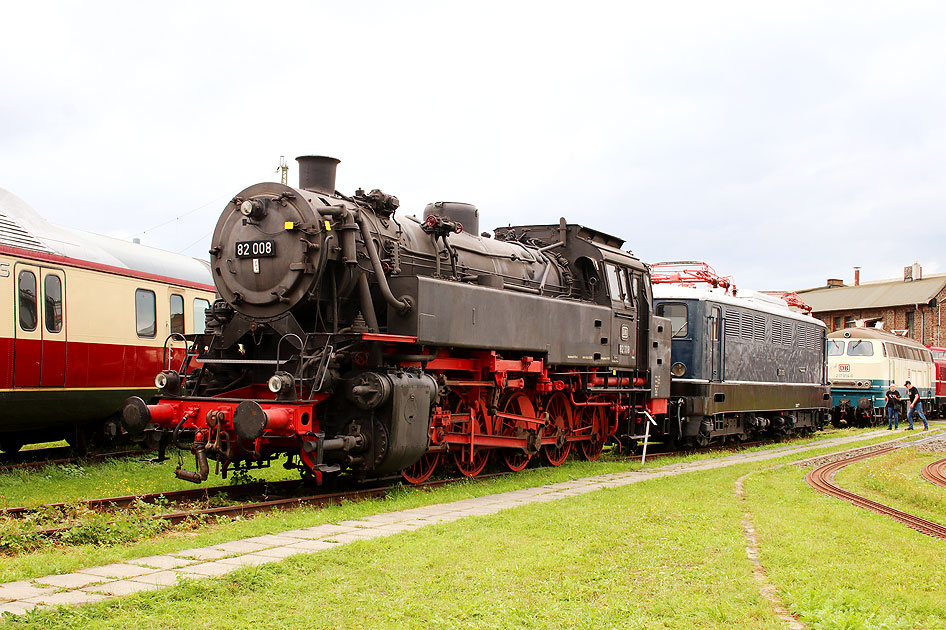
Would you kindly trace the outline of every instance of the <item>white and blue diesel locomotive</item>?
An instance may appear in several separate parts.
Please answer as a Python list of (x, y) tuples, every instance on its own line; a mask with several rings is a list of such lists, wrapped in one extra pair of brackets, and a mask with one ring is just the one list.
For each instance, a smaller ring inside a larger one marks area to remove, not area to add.
[(891, 384), (896, 386), (902, 398), (906, 401), (907, 391), (903, 384), (909, 380), (917, 389), (927, 415), (933, 408), (935, 368), (930, 350), (917, 341), (874, 328), (849, 328), (829, 333), (828, 338), (828, 372), (832, 395), (832, 421), (836, 426), (855, 425), (864, 426), (881, 424), (884, 420), (885, 392)]

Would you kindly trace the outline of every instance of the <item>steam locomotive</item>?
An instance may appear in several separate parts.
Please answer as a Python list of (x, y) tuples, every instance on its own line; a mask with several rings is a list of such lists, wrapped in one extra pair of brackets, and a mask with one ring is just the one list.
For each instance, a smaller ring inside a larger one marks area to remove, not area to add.
[(594, 460), (610, 438), (632, 443), (650, 432), (680, 441), (701, 418), (683, 398), (671, 396), (671, 319), (655, 315), (649, 269), (613, 236), (563, 219), (557, 224), (508, 227), (480, 234), (475, 206), (445, 201), (427, 205), (421, 217), (396, 215), (398, 199), (379, 190), (359, 190), (351, 197), (335, 192), (336, 158), (299, 157), (300, 187), (261, 182), (242, 191), (225, 208), (212, 235), (211, 268), (219, 299), (208, 312), (206, 332), (193, 338), (182, 364), (156, 375), (157, 399), (128, 398), (123, 408), (123, 423), (130, 433), (149, 432), (164, 448), (170, 445), (193, 452), (196, 470), (177, 469), (177, 477), (199, 483), (208, 477), (211, 460), (223, 476), (235, 469), (266, 466), (278, 457), (316, 480), (345, 471), (364, 478), (402, 473), (411, 482), (421, 482), (450, 459), (463, 475), (478, 476), (492, 458), (515, 472), (537, 457), (559, 466), (573, 453)]

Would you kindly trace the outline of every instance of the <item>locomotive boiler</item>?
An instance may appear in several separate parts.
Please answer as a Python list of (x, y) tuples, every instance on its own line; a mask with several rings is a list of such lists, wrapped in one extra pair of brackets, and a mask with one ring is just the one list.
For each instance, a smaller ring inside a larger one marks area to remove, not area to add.
[(193, 452), (196, 470), (178, 469), (177, 476), (197, 483), (207, 478), (213, 460), (223, 475), (236, 468), (265, 466), (280, 456), (312, 478), (347, 471), (363, 477), (402, 473), (411, 482), (424, 481), (440, 465), (451, 461), (466, 476), (478, 475), (492, 457), (513, 471), (525, 467), (534, 455), (558, 466), (573, 452), (593, 460), (618, 429), (631, 437), (648, 419), (667, 412), (670, 343), (668, 320), (653, 315), (649, 270), (616, 237), (562, 220), (557, 224), (500, 228), (493, 235), (479, 232), (477, 208), (466, 203), (429, 203), (420, 217), (397, 215), (398, 199), (379, 190), (344, 195), (335, 191), (336, 159), (310, 156), (299, 158), (300, 187), (261, 182), (242, 191), (226, 206), (214, 230), (210, 252), (213, 279), (220, 299), (208, 310), (206, 333), (192, 337), (185, 361), (155, 377), (161, 394), (155, 399), (129, 398), (122, 411), (126, 429)]

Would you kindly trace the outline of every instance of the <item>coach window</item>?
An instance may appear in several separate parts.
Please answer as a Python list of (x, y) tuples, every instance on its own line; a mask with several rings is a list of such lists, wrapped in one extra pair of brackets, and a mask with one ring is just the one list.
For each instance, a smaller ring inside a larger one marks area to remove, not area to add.
[(844, 353), (844, 341), (828, 340), (828, 356), (842, 356)]
[(193, 324), (194, 332), (198, 334), (203, 334), (205, 331), (205, 324), (206, 312), (210, 307), (210, 302), (204, 299), (195, 298), (193, 302)]
[(684, 304), (664, 303), (657, 306), (657, 315), (671, 319), (671, 332), (673, 338), (684, 338), (688, 336), (688, 319), (687, 306)]
[(184, 300), (182, 296), (178, 294), (172, 294), (170, 297), (170, 333), (175, 333), (184, 334), (185, 330), (184, 313)]
[(35, 330), (37, 323), (37, 287), (35, 275), (29, 271), (21, 271), (18, 277), (19, 291), (19, 323), (22, 330), (27, 331), (31, 331)]
[(61, 281), (59, 277), (54, 275), (47, 275), (44, 281), (44, 299), (45, 307), (44, 312), (45, 326), (47, 331), (51, 333), (57, 333), (61, 331), (62, 327), (62, 292)]
[(148, 290), (136, 289), (136, 309), (137, 333), (139, 337), (146, 337), (155, 338), (157, 327), (155, 292)]
[(859, 340), (849, 342), (848, 347), (848, 356), (874, 356), (873, 347), (871, 341)]

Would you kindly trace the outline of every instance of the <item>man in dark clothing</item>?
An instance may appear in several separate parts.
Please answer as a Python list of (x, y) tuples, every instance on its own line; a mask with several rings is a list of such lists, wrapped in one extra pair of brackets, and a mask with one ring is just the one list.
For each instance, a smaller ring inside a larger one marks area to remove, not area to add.
[(912, 386), (910, 381), (906, 381), (905, 385), (908, 391), (908, 406), (906, 415), (909, 425), (908, 430), (913, 430), (913, 412), (917, 410), (924, 423), (924, 431), (928, 430), (928, 422), (923, 410), (918, 391), (916, 387)]
[(889, 388), (885, 394), (886, 400), (886, 413), (888, 421), (888, 430), (892, 430), (898, 428), (899, 422), (899, 411), (901, 399), (894, 383), (891, 383)]

